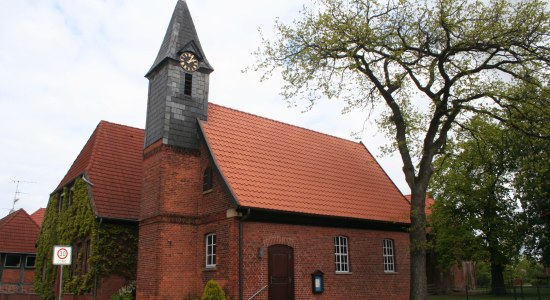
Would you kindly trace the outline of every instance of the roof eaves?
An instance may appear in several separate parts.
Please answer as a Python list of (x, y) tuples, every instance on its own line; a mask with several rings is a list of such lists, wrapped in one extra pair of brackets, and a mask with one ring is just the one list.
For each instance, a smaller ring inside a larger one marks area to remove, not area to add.
[(101, 219), (109, 221), (117, 222), (130, 223), (137, 223), (140, 221), (136, 219), (120, 218), (113, 217), (107, 216), (102, 216), (96, 215), (96, 219)]
[(197, 118), (197, 122), (198, 122), (201, 135), (203, 137), (204, 141), (210, 155), (212, 162), (216, 169), (222, 179), (223, 184), (226, 190), (230, 196), (231, 201), (234, 207), (238, 209), (241, 208), (240, 202), (239, 202), (233, 189), (229, 183), (221, 168), (220, 168), (215, 155), (211, 148), (210, 143), (206, 134), (203, 127), (203, 123), (204, 121)]
[[(327, 215), (307, 213), (294, 212), (279, 210), (261, 208), (247, 207), (243, 206), (239, 209), (243, 211), (247, 210), (251, 212), (252, 219), (254, 219), (254, 212), (261, 214), (264, 213), (265, 216), (274, 217), (276, 218), (278, 214), (286, 216), (295, 217), (298, 222), (306, 222), (307, 224), (308, 219), (320, 221), (323, 220), (330, 220), (335, 222), (319, 222), (320, 226), (334, 226), (335, 223), (339, 223), (343, 226), (354, 226), (349, 223), (358, 224), (377, 224), (383, 226), (394, 226), (406, 228), (410, 227), (410, 223), (408, 222), (376, 220), (370, 219), (348, 217)], [(279, 222), (286, 223), (290, 221), (286, 218), (281, 218)]]

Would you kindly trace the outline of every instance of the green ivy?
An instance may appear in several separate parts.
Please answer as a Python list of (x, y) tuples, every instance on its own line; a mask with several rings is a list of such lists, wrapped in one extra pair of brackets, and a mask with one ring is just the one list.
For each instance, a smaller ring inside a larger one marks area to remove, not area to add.
[(57, 273), (57, 266), (52, 265), (53, 245), (74, 245), (76, 241), (82, 241), (82, 246), (85, 247), (85, 241), (90, 240), (90, 251), (88, 261), (88, 271), (84, 274), (77, 273), (73, 275), (71, 271), (81, 271), (80, 267), (83, 263), (85, 250), (74, 249), (73, 265), (64, 267), (63, 276), (63, 293), (70, 293), (79, 295), (92, 292), (96, 275), (98, 283), (102, 278), (112, 274), (121, 276), (128, 281), (135, 280), (137, 249), (137, 225), (122, 223), (99, 222), (92, 211), (87, 184), (79, 177), (74, 183), (70, 206), (68, 196), (71, 191), (67, 188), (63, 189), (64, 196), (61, 210), (58, 214), (58, 203), (61, 198), (61, 192), (53, 194), (50, 198), (40, 233), (37, 242), (37, 258), (34, 284), (36, 292), (44, 299), (54, 299), (55, 284)]

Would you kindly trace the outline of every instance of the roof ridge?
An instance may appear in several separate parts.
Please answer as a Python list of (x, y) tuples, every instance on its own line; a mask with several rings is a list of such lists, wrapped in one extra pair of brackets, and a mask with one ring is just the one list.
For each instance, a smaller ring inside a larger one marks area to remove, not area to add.
[(237, 109), (222, 105), (209, 102), (209, 105), (211, 105), (219, 107), (240, 113), (244, 114), (261, 119), (292, 127), (298, 129), (314, 133), (320, 135), (340, 140), (356, 145), (360, 145), (361, 144), (360, 140), (359, 142), (355, 142), (352, 140), (347, 139), (343, 138), (333, 135), (325, 133), (315, 130), (292, 124), (262, 116), (243, 111)]
[(26, 211), (25, 209), (21, 208), (9, 214), (5, 217), (2, 220), (1, 218), (2, 222), (1, 221), (0, 226), (6, 226), (12, 221), (21, 213), (22, 213), (28, 217), (33, 223), (34, 224), (39, 228), (38, 223), (37, 225), (34, 221)]
[(123, 124), (112, 122), (104, 120), (101, 120), (99, 124), (104, 123), (109, 125), (113, 125), (117, 126), (124, 127), (132, 129), (144, 131), (144, 129), (136, 127)]

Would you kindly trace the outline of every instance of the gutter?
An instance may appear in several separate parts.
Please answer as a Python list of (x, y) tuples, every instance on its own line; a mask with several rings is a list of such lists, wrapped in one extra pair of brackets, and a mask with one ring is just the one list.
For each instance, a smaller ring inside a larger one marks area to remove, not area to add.
[(239, 221), (239, 299), (242, 300), (244, 299), (244, 284), (243, 263), (243, 251), (244, 241), (243, 236), (244, 232), (243, 223), (247, 219), (248, 219), (251, 213), (250, 207), (249, 209), (248, 207), (246, 214), (241, 217)]

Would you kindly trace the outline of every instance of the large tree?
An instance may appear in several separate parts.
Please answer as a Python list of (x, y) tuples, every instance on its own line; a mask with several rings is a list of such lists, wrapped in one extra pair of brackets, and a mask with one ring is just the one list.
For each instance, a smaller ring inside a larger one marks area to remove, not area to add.
[[(265, 39), (257, 52), (258, 60), (256, 68), (265, 71), (265, 79), (275, 70), (281, 70), (285, 83), (282, 94), (288, 101), (302, 97), (313, 103), (323, 97), (343, 99), (352, 108), (380, 104), (387, 109), (378, 120), (393, 140), (393, 145), (401, 156), (405, 178), (411, 190), (411, 299), (425, 299), (427, 295), (426, 272), (425, 268), (426, 238), (425, 193), (434, 170), (432, 164), (434, 157), (443, 150), (449, 137), (454, 129), (475, 114), (491, 115), (507, 121), (508, 117), (525, 107), (546, 108), (548, 103), (532, 95), (548, 92), (547, 78), (550, 72), (550, 20), (546, 2), (537, 0), (518, 1), (506, 0), (479, 1), (451, 0), (416, 1), (412, 0), (379, 1), (373, 0), (320, 0), (302, 10), (300, 19), (290, 24), (275, 22), (275, 39)], [(533, 93), (525, 95), (509, 92), (518, 90), (521, 85)], [(528, 127), (520, 127), (525, 131), (530, 131)], [(521, 107), (517, 103), (529, 103)], [(510, 114), (500, 114), (504, 110)]]
[(514, 258), (518, 257), (520, 248), (523, 243), (521, 209), (513, 189), (513, 183), (517, 170), (518, 160), (514, 152), (515, 140), (510, 139), (509, 131), (501, 124), (476, 116), (468, 125), (468, 129), (458, 134), (458, 141), (448, 148), (446, 156), (440, 156), (435, 162), (436, 170), (430, 186), (436, 200), (429, 223), (434, 230), (436, 249), (440, 262), (445, 265), (464, 260), (488, 261), (491, 267), (491, 287), (492, 293), (499, 295), (504, 293), (504, 274), (505, 266), (510, 264)]

